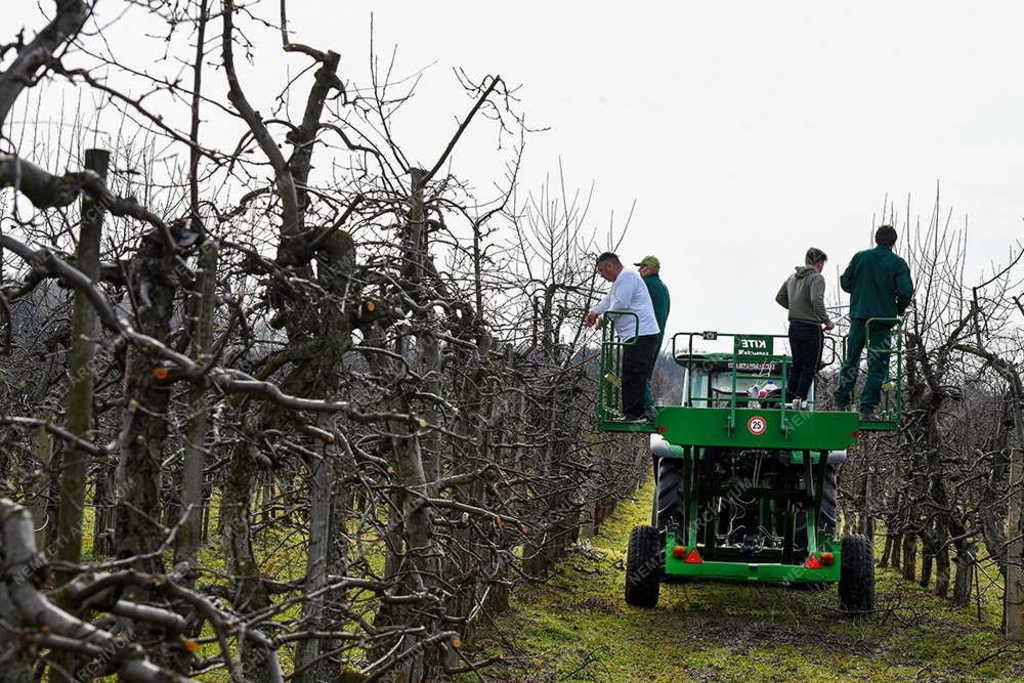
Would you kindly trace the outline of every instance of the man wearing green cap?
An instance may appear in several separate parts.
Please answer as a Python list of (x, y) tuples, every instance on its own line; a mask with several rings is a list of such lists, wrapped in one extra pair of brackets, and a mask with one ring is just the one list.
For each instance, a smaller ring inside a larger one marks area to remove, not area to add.
[[(660, 277), (660, 261), (656, 256), (651, 255), (645, 257), (635, 264), (638, 268), (643, 281), (647, 287), (652, 303), (655, 315), (660, 331), (658, 335), (650, 366), (653, 374), (654, 367), (661, 349), (667, 321), (670, 309), (670, 296), (667, 288)], [(649, 376), (645, 388), (644, 399), (645, 411), (653, 418), (653, 393)]]

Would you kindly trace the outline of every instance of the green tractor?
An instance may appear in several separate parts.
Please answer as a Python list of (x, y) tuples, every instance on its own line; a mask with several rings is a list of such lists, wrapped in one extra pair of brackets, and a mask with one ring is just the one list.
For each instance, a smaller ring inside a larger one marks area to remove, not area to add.
[[(662, 581), (733, 581), (821, 587), (838, 582), (841, 607), (854, 614), (871, 612), (875, 599), (872, 540), (860, 534), (839, 535), (836, 500), (836, 470), (846, 458), (846, 450), (863, 432), (898, 429), (902, 407), (901, 382), (902, 352), (896, 319), (874, 319), (868, 323), (868, 353), (888, 354), (891, 378), (885, 383), (878, 420), (861, 421), (857, 413), (819, 410), (813, 395), (800, 411), (792, 409), (784, 400), (790, 356), (774, 352), (786, 336), (687, 331), (673, 336), (673, 358), (683, 369), (683, 385), (679, 405), (659, 407), (652, 424), (618, 423), (621, 353), (627, 343), (615, 337), (611, 324), (603, 327), (597, 420), (602, 431), (651, 432), (651, 456), (656, 485), (650, 525), (637, 526), (630, 535), (626, 567), (625, 600), (634, 607), (656, 607)], [(882, 326), (894, 331), (895, 348), (890, 351), (871, 347), (871, 332)], [(834, 364), (841, 354), (843, 339), (826, 337), (826, 365)], [(696, 352), (694, 341), (706, 347), (731, 342), (731, 349)]]

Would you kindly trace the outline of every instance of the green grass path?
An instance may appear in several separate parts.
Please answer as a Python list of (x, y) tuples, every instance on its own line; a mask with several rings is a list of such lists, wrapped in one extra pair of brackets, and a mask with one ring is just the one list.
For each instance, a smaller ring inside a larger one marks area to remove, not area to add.
[(649, 521), (650, 484), (622, 503), (593, 540), (562, 563), (551, 583), (518, 590), (511, 610), (480, 630), (473, 647), (475, 657), (501, 654), (502, 662), (464, 680), (517, 681), (802, 681), (1024, 681), (1024, 649), (1000, 639), (996, 612), (984, 609), (979, 622), (976, 609), (960, 610), (891, 572), (878, 571), (878, 613), (866, 619), (852, 619), (840, 614), (835, 589), (819, 592), (767, 586), (716, 584), (663, 584), (659, 606), (654, 610), (635, 609), (623, 603), (622, 590), (626, 540), (631, 527)]

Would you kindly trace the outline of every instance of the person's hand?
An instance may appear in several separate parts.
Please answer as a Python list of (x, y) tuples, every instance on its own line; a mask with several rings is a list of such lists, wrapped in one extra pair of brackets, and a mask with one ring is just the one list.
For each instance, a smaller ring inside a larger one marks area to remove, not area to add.
[(585, 320), (585, 324), (589, 327), (594, 327), (597, 325), (599, 318), (598, 314), (591, 312), (586, 315)]
[(831, 330), (834, 329), (835, 325), (831, 321), (824, 324), (823, 328), (826, 332)]

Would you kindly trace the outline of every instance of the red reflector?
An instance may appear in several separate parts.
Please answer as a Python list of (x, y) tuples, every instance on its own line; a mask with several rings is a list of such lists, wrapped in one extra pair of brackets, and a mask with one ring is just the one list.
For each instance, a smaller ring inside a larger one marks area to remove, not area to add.
[(851, 437), (857, 439), (855, 438), (859, 438), (859, 431), (854, 431), (852, 432), (851, 433)]
[(677, 559), (681, 559), (685, 556), (686, 547), (677, 545), (673, 549), (673, 556)]
[(810, 569), (819, 569), (823, 566), (817, 555), (811, 555), (803, 567)]
[(693, 549), (686, 557), (685, 562), (688, 563), (701, 563), (703, 562), (702, 558), (697, 550)]
[(822, 553), (820, 560), (823, 566), (830, 566), (834, 564), (834, 555), (831, 553)]
[(665, 425), (658, 425), (657, 428), (658, 433), (664, 434), (663, 433), (667, 432), (667, 426)]

